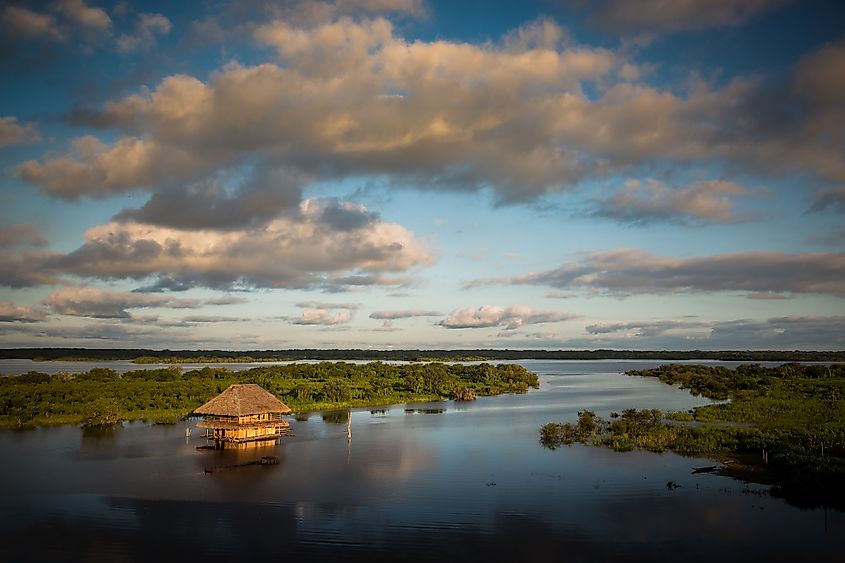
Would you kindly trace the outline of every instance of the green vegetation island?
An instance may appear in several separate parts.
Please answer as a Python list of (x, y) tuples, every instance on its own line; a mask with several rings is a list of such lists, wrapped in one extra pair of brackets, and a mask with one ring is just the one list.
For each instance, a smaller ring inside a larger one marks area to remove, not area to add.
[(317, 364), (266, 365), (243, 371), (232, 371), (220, 366), (186, 371), (177, 366), (159, 369), (144, 369), (122, 373), (106, 368), (96, 368), (82, 373), (53, 375), (37, 372), (14, 376), (0, 377), (0, 428), (22, 428), (53, 424), (83, 424), (87, 426), (110, 426), (122, 420), (148, 420), (160, 423), (172, 423), (184, 418), (233, 383), (255, 383), (272, 393), (298, 413), (449, 399), (470, 401), (476, 397), (512, 393), (524, 393), (539, 386), (539, 377), (517, 364), (483, 364), (469, 365), (433, 363), (392, 365), (379, 362), (356, 364), (341, 362), (322, 362)]
[(13, 349), (0, 349), (0, 359), (30, 359), (38, 361), (86, 361), (131, 360), (141, 363), (222, 363), (311, 360), (326, 361), (356, 360), (373, 361), (486, 361), (531, 359), (544, 360), (660, 360), (671, 361), (694, 360), (711, 360), (753, 362), (765, 361), (786, 362), (845, 362), (845, 351), (781, 351), (777, 350), (759, 351), (737, 350), (715, 351), (694, 350), (682, 351), (660, 350), (499, 350), (495, 349), (435, 350), (312, 349), (264, 350), (239, 351), (211, 350), (96, 349), (73, 348), (17, 348)]
[(789, 363), (771, 369), (755, 365), (742, 365), (733, 370), (722, 367), (671, 364), (654, 369), (626, 372), (628, 376), (654, 377), (667, 384), (678, 385), (694, 394), (725, 402), (698, 407), (688, 412), (664, 412), (654, 409), (628, 409), (605, 420), (591, 411), (580, 411), (577, 423), (547, 423), (540, 428), (540, 444), (551, 449), (575, 443), (590, 444), (625, 451), (640, 449), (656, 452), (671, 451), (683, 455), (715, 459), (723, 462), (697, 471), (715, 471), (747, 481), (775, 485), (772, 492), (799, 506), (830, 506), (845, 510), (845, 365), (804, 365)]

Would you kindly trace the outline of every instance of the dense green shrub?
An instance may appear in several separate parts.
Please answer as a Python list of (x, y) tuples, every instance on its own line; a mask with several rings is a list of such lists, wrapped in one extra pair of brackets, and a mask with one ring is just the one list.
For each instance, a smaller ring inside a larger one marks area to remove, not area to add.
[(131, 371), (121, 374), (109, 369), (98, 368), (84, 373), (52, 375), (34, 372), (19, 376), (0, 377), (0, 427), (20, 427), (38, 424), (80, 422), (88, 419), (94, 402), (102, 398), (117, 406), (118, 418), (125, 419), (173, 420), (185, 416), (233, 383), (257, 383), (278, 397), (296, 411), (444, 399), (451, 398), (458, 390), (465, 395), (482, 396), (525, 391), (540, 384), (537, 376), (518, 365), (448, 365), (440, 363), (391, 365), (380, 362), (364, 364), (322, 362), (314, 364), (263, 365), (253, 369), (235, 372), (219, 367), (186, 371), (177, 366), (155, 369)]
[(727, 401), (722, 403), (697, 407), (692, 413), (663, 413), (654, 409), (627, 409), (620, 415), (612, 413), (610, 422), (580, 412), (578, 424), (545, 424), (540, 431), (540, 442), (548, 448), (576, 442), (597, 443), (621, 451), (637, 448), (658, 452), (668, 450), (688, 455), (705, 456), (729, 455), (761, 463), (766, 459), (767, 468), (832, 475), (845, 467), (845, 365), (820, 366), (792, 363), (769, 369), (755, 364), (742, 365), (733, 370), (718, 366), (683, 365), (671, 364), (648, 370), (630, 371), (628, 375), (657, 378), (666, 383), (689, 389), (691, 393)]
[(114, 399), (102, 398), (98, 398), (88, 405), (85, 411), (83, 422), (83, 427), (89, 428), (94, 427), (110, 427), (115, 425), (120, 421), (118, 404)]

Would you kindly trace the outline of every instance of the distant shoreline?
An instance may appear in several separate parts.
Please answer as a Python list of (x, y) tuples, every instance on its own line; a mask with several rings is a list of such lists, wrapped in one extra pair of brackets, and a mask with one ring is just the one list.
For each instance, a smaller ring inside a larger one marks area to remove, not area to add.
[(748, 362), (763, 361), (790, 362), (845, 362), (845, 351), (725, 350), (715, 351), (693, 350), (680, 351), (662, 350), (505, 350), (483, 349), (451, 350), (418, 350), (308, 349), (230, 351), (224, 350), (176, 350), (53, 348), (16, 348), (12, 349), (0, 349), (0, 359), (29, 359), (35, 361), (89, 361), (128, 360), (140, 364), (163, 363), (240, 363), (309, 360), (425, 361), (554, 360), (659, 360), (664, 361), (707, 360)]

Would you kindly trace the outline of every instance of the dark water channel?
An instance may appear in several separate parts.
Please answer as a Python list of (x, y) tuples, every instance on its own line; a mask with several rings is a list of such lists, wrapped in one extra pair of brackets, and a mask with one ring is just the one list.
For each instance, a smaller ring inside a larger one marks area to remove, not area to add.
[[(524, 395), (482, 398), (474, 402), (406, 405), (352, 412), (352, 440), (346, 441), (346, 415), (315, 414), (290, 420), (294, 435), (273, 448), (243, 452), (196, 451), (204, 442), (198, 429), (186, 440), (185, 428), (196, 420), (172, 425), (128, 424), (112, 432), (87, 434), (72, 426), (0, 432), (0, 561), (243, 561), (300, 557), (306, 560), (430, 561), (436, 558), (495, 561), (835, 561), (845, 555), (845, 513), (799, 509), (766, 494), (768, 488), (710, 474), (692, 474), (689, 469), (709, 462), (670, 454), (620, 453), (578, 445), (549, 452), (538, 445), (538, 427), (545, 422), (574, 420), (579, 409), (590, 408), (603, 415), (630, 407), (682, 409), (706, 402), (655, 381), (621, 375), (624, 370), (655, 366), (661, 362), (609, 362), (520, 361), (541, 376), (541, 389)], [(281, 464), (208, 474), (204, 468), (248, 461), (263, 455), (279, 456)], [(669, 479), (682, 487), (667, 489)]]

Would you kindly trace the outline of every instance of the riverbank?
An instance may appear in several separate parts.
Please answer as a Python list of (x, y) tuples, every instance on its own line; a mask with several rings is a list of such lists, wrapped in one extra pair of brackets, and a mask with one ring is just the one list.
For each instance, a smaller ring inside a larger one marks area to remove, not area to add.
[(37, 372), (0, 378), (0, 428), (21, 428), (57, 424), (106, 424), (121, 420), (145, 420), (167, 423), (185, 418), (196, 408), (234, 383), (256, 383), (274, 394), (295, 412), (305, 412), (379, 406), (411, 402), (423, 402), (525, 392), (540, 385), (537, 376), (517, 364), (490, 365), (486, 364), (468, 365), (435, 363), (391, 365), (378, 362), (359, 364), (323, 362), (315, 364), (268, 365), (242, 371), (234, 371), (221, 367), (184, 371), (177, 366), (160, 369), (128, 371), (122, 374), (110, 369), (96, 368), (83, 373), (51, 375)]
[[(728, 460), (720, 472), (736, 478), (777, 486), (780, 494), (798, 496), (809, 506), (826, 505), (845, 507), (845, 487), (842, 483), (845, 472), (845, 365), (828, 366), (785, 364), (775, 369), (746, 364), (733, 370), (721, 367), (686, 365), (667, 365), (654, 369), (626, 372), (630, 376), (656, 378), (665, 383), (687, 389), (693, 394), (727, 402), (697, 407), (690, 412), (665, 412), (655, 409), (628, 409), (605, 420), (591, 411), (581, 411), (577, 423), (547, 423), (540, 430), (540, 442), (550, 449), (578, 442), (606, 447), (619, 451), (642, 449), (655, 452), (670, 451), (688, 456), (707, 457), (721, 461)], [(675, 421), (693, 421), (696, 425), (679, 424)]]

